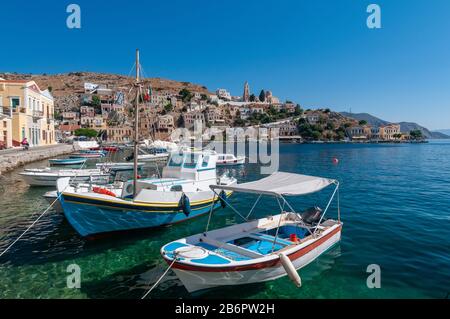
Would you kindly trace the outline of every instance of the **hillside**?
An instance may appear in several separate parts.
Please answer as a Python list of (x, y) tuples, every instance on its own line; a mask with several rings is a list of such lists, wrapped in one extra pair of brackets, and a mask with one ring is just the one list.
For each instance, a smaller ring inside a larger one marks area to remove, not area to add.
[[(132, 84), (135, 78), (114, 74), (87, 72), (69, 72), (71, 73), (49, 75), (45, 74), (40, 75), (9, 73), (0, 73), (0, 77), (10, 80), (34, 80), (39, 86), (43, 90), (51, 87), (52, 93), (55, 98), (55, 103), (57, 111), (69, 104), (70, 105), (72, 100), (76, 99), (76, 96), (84, 92), (84, 82), (107, 85), (108, 88), (119, 88), (128, 89)], [(194, 92), (209, 93), (206, 87), (188, 82), (183, 82), (172, 80), (157, 78), (145, 78), (143, 82), (144, 87), (151, 85), (154, 91), (166, 90), (177, 93), (184, 88)]]
[(433, 131), (435, 133), (439, 133), (443, 134), (447, 136), (450, 136), (450, 129), (442, 129)]
[[(421, 130), (424, 136), (429, 139), (437, 139), (450, 138), (450, 137), (440, 132), (433, 132), (422, 126), (416, 123), (410, 122), (399, 122), (401, 132), (405, 133), (409, 132), (413, 130)], [(341, 114), (347, 117), (356, 119), (357, 121), (364, 120), (370, 125), (375, 126), (385, 125), (391, 123), (387, 121), (380, 119), (367, 113), (355, 113), (341, 112)]]

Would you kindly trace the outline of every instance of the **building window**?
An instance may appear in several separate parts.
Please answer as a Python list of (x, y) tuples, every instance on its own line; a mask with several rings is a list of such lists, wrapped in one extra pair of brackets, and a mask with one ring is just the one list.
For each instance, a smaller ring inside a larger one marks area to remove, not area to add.
[(20, 107), (20, 98), (18, 97), (12, 97), (11, 100), (11, 105), (13, 112), (17, 112), (19, 107)]

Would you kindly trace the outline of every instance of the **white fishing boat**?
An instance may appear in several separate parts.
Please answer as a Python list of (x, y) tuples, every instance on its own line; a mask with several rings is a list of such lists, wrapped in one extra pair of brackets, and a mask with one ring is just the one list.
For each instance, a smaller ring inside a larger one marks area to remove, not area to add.
[(238, 156), (237, 157), (233, 154), (218, 154), (217, 166), (230, 166), (246, 164), (245, 163), (246, 156)]
[(91, 179), (98, 180), (108, 180), (109, 174), (103, 170), (99, 169), (67, 169), (55, 170), (48, 168), (36, 168), (34, 169), (25, 169), (23, 173), (18, 174), (31, 186), (56, 186), (57, 179), (66, 177), (72, 179), (72, 181), (78, 182), (87, 181)]
[[(226, 199), (222, 200), (244, 219), (244, 223), (209, 231), (209, 224), (212, 217), (211, 211), (205, 232), (171, 242), (161, 248), (162, 256), (189, 292), (223, 286), (239, 285), (269, 281), (288, 275), (297, 286), (301, 286), (301, 279), (297, 271), (317, 258), (340, 240), (342, 225), (340, 219), (339, 198), (337, 202), (337, 220), (324, 218), (339, 188), (339, 183), (332, 179), (280, 172), (278, 172), (258, 181), (235, 185), (210, 185), (216, 196), (221, 197), (221, 192), (229, 191), (255, 194), (259, 195), (248, 215), (243, 215), (231, 206)], [(316, 207), (300, 213), (296, 212), (285, 198), (289, 196), (299, 196), (317, 192), (330, 185), (336, 185), (324, 211)], [(249, 221), (249, 216), (254, 212), (261, 196), (270, 196), (276, 199), (280, 208), (280, 213), (274, 216), (271, 211), (258, 212), (260, 215), (270, 216)]]

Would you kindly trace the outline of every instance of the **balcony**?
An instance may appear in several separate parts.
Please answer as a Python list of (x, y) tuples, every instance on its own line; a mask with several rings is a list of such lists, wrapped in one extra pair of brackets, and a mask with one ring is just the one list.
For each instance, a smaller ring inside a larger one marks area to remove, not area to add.
[(0, 117), (11, 117), (12, 115), (11, 108), (7, 106), (0, 106)]
[(32, 114), (33, 119), (39, 119), (43, 118), (44, 115), (43, 111), (40, 111), (34, 110), (33, 109)]

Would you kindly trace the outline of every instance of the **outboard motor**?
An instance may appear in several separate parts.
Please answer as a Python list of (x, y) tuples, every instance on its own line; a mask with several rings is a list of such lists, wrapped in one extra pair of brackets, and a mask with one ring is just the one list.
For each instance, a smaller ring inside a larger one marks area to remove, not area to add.
[(322, 214), (322, 209), (318, 207), (312, 207), (310, 208), (309, 208), (302, 213), (301, 212), (301, 217), (304, 222), (313, 225), (311, 224), (317, 223), (319, 222)]

